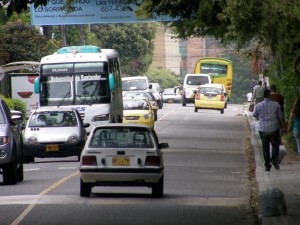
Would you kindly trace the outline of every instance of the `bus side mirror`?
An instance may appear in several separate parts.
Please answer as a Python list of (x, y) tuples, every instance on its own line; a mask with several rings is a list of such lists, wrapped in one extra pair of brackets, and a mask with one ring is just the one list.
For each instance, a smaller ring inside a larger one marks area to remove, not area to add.
[(149, 89), (152, 89), (152, 84), (149, 84)]
[(34, 93), (36, 94), (40, 93), (40, 82), (39, 77), (36, 77), (34, 81)]
[(112, 73), (109, 73), (109, 85), (110, 91), (116, 90), (115, 89), (115, 79)]

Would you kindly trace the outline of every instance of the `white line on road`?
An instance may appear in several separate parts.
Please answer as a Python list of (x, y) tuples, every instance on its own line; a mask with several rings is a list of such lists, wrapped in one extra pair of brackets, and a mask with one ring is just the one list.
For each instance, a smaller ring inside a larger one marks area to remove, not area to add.
[(46, 189), (44, 190), (38, 195), (30, 202), (28, 207), (22, 212), (17, 219), (10, 224), (13, 225), (17, 225), (21, 223), (22, 221), (30, 212), (38, 202), (40, 200), (48, 193), (55, 189), (59, 186), (61, 185), (69, 179), (73, 177), (78, 175), (79, 173), (78, 171), (68, 176), (63, 178)]
[(70, 170), (74, 169), (78, 169), (78, 167), (60, 167), (57, 169), (64, 170), (69, 170), (70, 168)]
[(41, 169), (39, 168), (31, 168), (29, 169), (24, 169), (25, 172), (32, 171), (36, 171)]

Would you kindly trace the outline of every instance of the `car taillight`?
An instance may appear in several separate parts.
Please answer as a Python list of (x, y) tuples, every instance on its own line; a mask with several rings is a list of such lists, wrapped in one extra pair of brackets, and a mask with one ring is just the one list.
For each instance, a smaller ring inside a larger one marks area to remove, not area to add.
[(97, 161), (96, 156), (83, 156), (82, 159), (81, 165), (86, 166), (97, 166)]
[(200, 94), (198, 92), (195, 97), (196, 100), (200, 100)]
[(147, 156), (145, 162), (145, 166), (160, 166), (161, 163), (160, 158), (159, 156)]
[(221, 94), (220, 101), (225, 101), (225, 97), (226, 96), (222, 95)]

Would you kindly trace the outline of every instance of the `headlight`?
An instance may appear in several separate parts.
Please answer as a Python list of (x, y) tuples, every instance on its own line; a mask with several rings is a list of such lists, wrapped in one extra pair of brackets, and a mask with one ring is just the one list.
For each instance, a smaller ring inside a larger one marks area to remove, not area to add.
[(149, 119), (151, 118), (151, 113), (147, 113), (149, 114), (144, 114), (144, 119), (148, 120)]
[(78, 141), (78, 137), (74, 136), (70, 136), (67, 141), (68, 143), (72, 144), (76, 144)]
[(33, 136), (28, 138), (28, 143), (31, 144), (37, 144), (37, 138)]
[(7, 136), (0, 136), (0, 145), (4, 145), (8, 143), (9, 141), (9, 137)]

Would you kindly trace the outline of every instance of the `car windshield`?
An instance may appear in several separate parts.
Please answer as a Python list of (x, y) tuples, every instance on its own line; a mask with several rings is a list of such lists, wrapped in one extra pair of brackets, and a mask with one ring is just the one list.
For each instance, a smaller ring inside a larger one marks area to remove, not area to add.
[(75, 114), (73, 111), (45, 111), (41, 112), (35, 112), (31, 117), (29, 123), (29, 127), (75, 127), (77, 126), (77, 122)]
[(148, 129), (144, 128), (128, 127), (124, 128), (114, 127), (112, 128), (99, 128), (94, 131), (92, 135), (93, 135), (89, 144), (90, 149), (91, 148), (146, 148), (153, 148), (154, 146), (153, 140), (151, 135)]
[(149, 105), (147, 101), (143, 99), (124, 99), (123, 102), (123, 109), (126, 110), (150, 110)]

